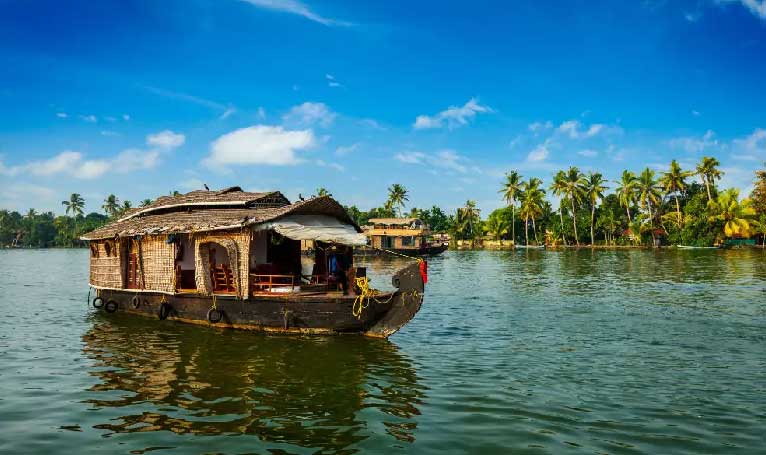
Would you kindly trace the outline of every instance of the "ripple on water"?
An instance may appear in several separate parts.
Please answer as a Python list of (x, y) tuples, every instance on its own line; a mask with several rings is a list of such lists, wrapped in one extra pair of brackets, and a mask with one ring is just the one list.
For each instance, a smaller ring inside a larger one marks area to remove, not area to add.
[[(766, 305), (763, 298), (766, 259), (761, 251), (583, 251), (449, 252), (430, 261), (426, 302), (417, 317), (389, 342), (352, 337), (272, 337), (249, 333), (225, 332), (118, 315), (105, 317), (87, 306), (87, 250), (0, 251), (0, 300), (5, 318), (0, 337), (0, 453), (355, 453), (560, 453), (754, 453), (766, 446), (766, 377)], [(399, 259), (368, 258), (373, 285), (382, 289), (391, 287), (385, 276), (404, 264)]]

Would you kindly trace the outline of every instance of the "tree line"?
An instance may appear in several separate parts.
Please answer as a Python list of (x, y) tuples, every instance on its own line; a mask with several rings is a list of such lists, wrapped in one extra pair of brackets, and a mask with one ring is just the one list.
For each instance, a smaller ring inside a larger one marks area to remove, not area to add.
[[(102, 226), (111, 220), (117, 218), (134, 206), (129, 200), (120, 201), (114, 194), (110, 194), (103, 202), (102, 209), (104, 214), (93, 212), (84, 214), (85, 200), (79, 193), (74, 193), (61, 204), (65, 207), (65, 214), (56, 216), (52, 211), (38, 213), (35, 209), (31, 209), (23, 215), (16, 211), (0, 210), (0, 247), (20, 247), (35, 248), (58, 247), (82, 247), (86, 243), (78, 239), (81, 235)], [(138, 205), (143, 206), (151, 204), (152, 200), (146, 198)], [(171, 193), (175, 195), (181, 194), (177, 192)]]
[[(719, 189), (717, 183), (723, 175), (719, 161), (712, 157), (704, 157), (694, 169), (684, 170), (676, 160), (671, 161), (667, 170), (658, 173), (647, 167), (637, 174), (625, 169), (617, 181), (610, 182), (599, 172), (584, 173), (574, 166), (556, 172), (547, 186), (537, 177), (524, 178), (517, 170), (507, 172), (499, 193), (506, 206), (496, 210), (483, 219), (475, 201), (470, 200), (450, 214), (435, 205), (430, 208), (412, 208), (405, 212), (410, 192), (401, 184), (390, 185), (384, 205), (364, 211), (353, 205), (345, 208), (358, 225), (366, 225), (371, 218), (412, 217), (422, 219), (436, 233), (449, 233), (454, 239), (474, 241), (486, 237), (497, 240), (510, 240), (516, 244), (581, 245), (655, 245), (659, 243), (695, 246), (709, 246), (731, 238), (760, 238), (761, 244), (766, 246), (766, 169), (755, 170), (754, 188), (749, 197), (742, 197), (736, 188)], [(51, 212), (37, 213), (33, 208), (23, 215), (16, 211), (0, 210), (0, 246), (37, 247), (83, 247), (80, 236), (109, 222), (132, 208), (130, 200), (120, 201), (113, 193), (103, 200), (102, 213), (84, 214), (85, 201), (80, 194), (74, 193), (64, 202), (65, 215), (57, 216)], [(554, 195), (560, 201), (556, 210), (547, 198)], [(317, 188), (316, 196), (331, 195), (326, 188)], [(148, 206), (153, 201), (145, 198), (138, 206)]]

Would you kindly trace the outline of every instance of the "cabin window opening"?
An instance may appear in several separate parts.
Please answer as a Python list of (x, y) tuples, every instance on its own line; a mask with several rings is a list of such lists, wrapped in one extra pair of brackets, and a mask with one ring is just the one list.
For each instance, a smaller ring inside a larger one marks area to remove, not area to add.
[(108, 257), (112, 257), (114, 254), (114, 246), (113, 242), (109, 241), (105, 241), (104, 244), (105, 255)]
[(249, 261), (250, 269), (250, 294), (273, 292), (299, 292), (303, 273), (301, 251), (301, 241), (288, 238), (272, 230), (255, 232), (251, 244)]
[(392, 236), (383, 236), (382, 238), (383, 248), (394, 248), (394, 242), (395, 238)]
[(213, 292), (220, 293), (236, 293), (236, 287), (234, 281), (233, 271), (230, 264), (230, 260), (227, 249), (218, 243), (211, 242), (207, 244), (209, 263), (209, 268)]
[(193, 243), (188, 234), (182, 234), (174, 240), (175, 256), (176, 290), (197, 290), (195, 275), (195, 263)]
[(415, 243), (414, 238), (413, 236), (405, 236), (403, 237), (402, 238), (402, 246), (414, 246)]
[(91, 243), (90, 245), (90, 249), (91, 257), (96, 258), (100, 257), (99, 256), (98, 245), (97, 243)]

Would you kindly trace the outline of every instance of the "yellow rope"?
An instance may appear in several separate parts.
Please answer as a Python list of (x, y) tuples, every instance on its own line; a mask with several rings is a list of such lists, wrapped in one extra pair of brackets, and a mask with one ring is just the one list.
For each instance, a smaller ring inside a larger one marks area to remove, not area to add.
[(217, 299), (215, 294), (212, 294), (212, 308), (210, 309), (217, 310)]

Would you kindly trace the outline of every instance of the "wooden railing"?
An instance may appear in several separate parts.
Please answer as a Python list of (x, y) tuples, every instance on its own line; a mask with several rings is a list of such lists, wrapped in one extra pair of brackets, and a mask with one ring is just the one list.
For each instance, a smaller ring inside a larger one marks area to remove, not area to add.
[(295, 278), (293, 275), (273, 274), (258, 274), (250, 273), (250, 286), (252, 294), (258, 293), (269, 292), (274, 288), (284, 288), (289, 287), (292, 293), (295, 289)]

